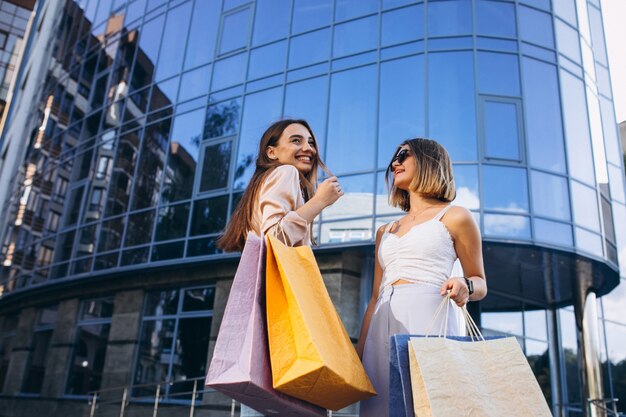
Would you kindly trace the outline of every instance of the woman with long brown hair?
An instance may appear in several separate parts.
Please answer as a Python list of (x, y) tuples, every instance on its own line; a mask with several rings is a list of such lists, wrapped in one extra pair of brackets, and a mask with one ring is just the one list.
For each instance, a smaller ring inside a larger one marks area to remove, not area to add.
[(305, 120), (293, 119), (284, 119), (272, 124), (261, 137), (255, 171), (224, 233), (218, 241), (218, 246), (226, 251), (242, 250), (248, 233), (252, 231), (261, 237), (279, 223), (283, 233), (276, 235), (285, 238), (289, 246), (310, 245), (312, 241), (312, 222), (324, 208), (334, 203), (343, 193), (336, 177), (327, 178), (316, 188), (318, 167), (326, 168), (320, 158), (317, 143), (311, 128)]

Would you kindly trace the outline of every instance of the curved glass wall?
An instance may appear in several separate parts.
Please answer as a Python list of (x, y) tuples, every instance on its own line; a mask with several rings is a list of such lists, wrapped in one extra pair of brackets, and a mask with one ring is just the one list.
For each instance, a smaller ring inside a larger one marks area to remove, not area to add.
[(27, 157), (8, 213), (10, 224), (3, 237), (4, 292), (57, 279), (167, 262), (181, 262), (221, 256), (214, 243), (253, 172), (257, 141), (268, 123), (285, 116), (308, 118), (318, 138), (324, 159), (343, 184), (346, 196), (324, 212), (315, 230), (322, 245), (371, 241), (377, 226), (399, 215), (387, 205), (383, 173), (398, 143), (407, 138), (426, 135), (446, 145), (454, 160), (459, 203), (474, 212), (486, 240), (530, 243), (573, 251), (616, 265), (620, 256), (626, 256), (626, 203), (600, 11), (596, 3), (558, 1), (552, 10), (548, 1), (460, 0), (432, 1), (369, 0), (279, 1), (90, 1), (66, 4)]

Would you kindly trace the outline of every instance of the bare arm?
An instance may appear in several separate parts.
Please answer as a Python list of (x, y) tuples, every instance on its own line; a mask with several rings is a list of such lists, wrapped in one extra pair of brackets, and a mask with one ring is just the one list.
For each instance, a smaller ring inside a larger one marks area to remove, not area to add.
[(386, 225), (380, 227), (377, 231), (376, 237), (375, 254), (375, 266), (373, 284), (372, 295), (363, 318), (360, 334), (357, 346), (357, 354), (362, 358), (365, 341), (375, 306), (379, 293), (379, 288), (381, 283), (383, 272), (378, 260), (378, 256), (377, 256), (382, 235), (383, 235)]
[(453, 207), (442, 220), (448, 229), (454, 241), (454, 246), (464, 272), (466, 278), (473, 281), (474, 292), (470, 297), (467, 285), (462, 277), (453, 277), (447, 280), (441, 287), (441, 292), (443, 296), (449, 289), (451, 291), (450, 295), (457, 305), (461, 306), (465, 305), (468, 301), (475, 301), (483, 299), (487, 293), (487, 288), (482, 253), (482, 242), (480, 232), (471, 212), (461, 207)]

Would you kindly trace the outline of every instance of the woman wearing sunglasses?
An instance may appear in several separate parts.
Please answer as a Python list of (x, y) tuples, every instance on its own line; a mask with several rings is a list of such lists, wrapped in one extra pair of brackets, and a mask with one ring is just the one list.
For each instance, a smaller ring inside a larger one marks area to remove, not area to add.
[[(383, 417), (389, 415), (389, 341), (392, 334), (426, 334), (430, 328), (439, 330), (443, 317), (433, 323), (435, 311), (448, 291), (452, 302), (460, 307), (471, 301), (483, 299), (487, 292), (483, 262), (480, 233), (471, 213), (464, 208), (450, 205), (456, 194), (450, 158), (446, 150), (435, 141), (419, 138), (405, 141), (401, 144), (386, 171), (390, 203), (407, 213), (401, 218), (378, 229), (376, 237), (376, 258), (372, 296), (364, 317), (357, 349), (378, 396), (361, 402), (361, 417)], [(460, 335), (461, 329), (456, 314), (448, 314), (448, 335)], [(450, 277), (457, 257), (460, 261), (465, 276)]]

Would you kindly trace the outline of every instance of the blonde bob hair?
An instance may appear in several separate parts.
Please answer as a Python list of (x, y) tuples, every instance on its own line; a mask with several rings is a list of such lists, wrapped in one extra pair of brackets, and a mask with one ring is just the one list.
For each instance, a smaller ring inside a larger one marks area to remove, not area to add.
[[(393, 164), (395, 157), (403, 145), (408, 145), (417, 173), (409, 185), (410, 190), (418, 193), (427, 198), (433, 198), (445, 202), (452, 202), (456, 196), (456, 190), (453, 176), (451, 160), (445, 148), (436, 141), (423, 138), (414, 138), (403, 142), (399, 145), (386, 171), (386, 179), (389, 191), (389, 203), (394, 207), (398, 207), (407, 213), (410, 209), (410, 203), (409, 192), (398, 188), (394, 185)], [(408, 158), (405, 163), (411, 163)]]

